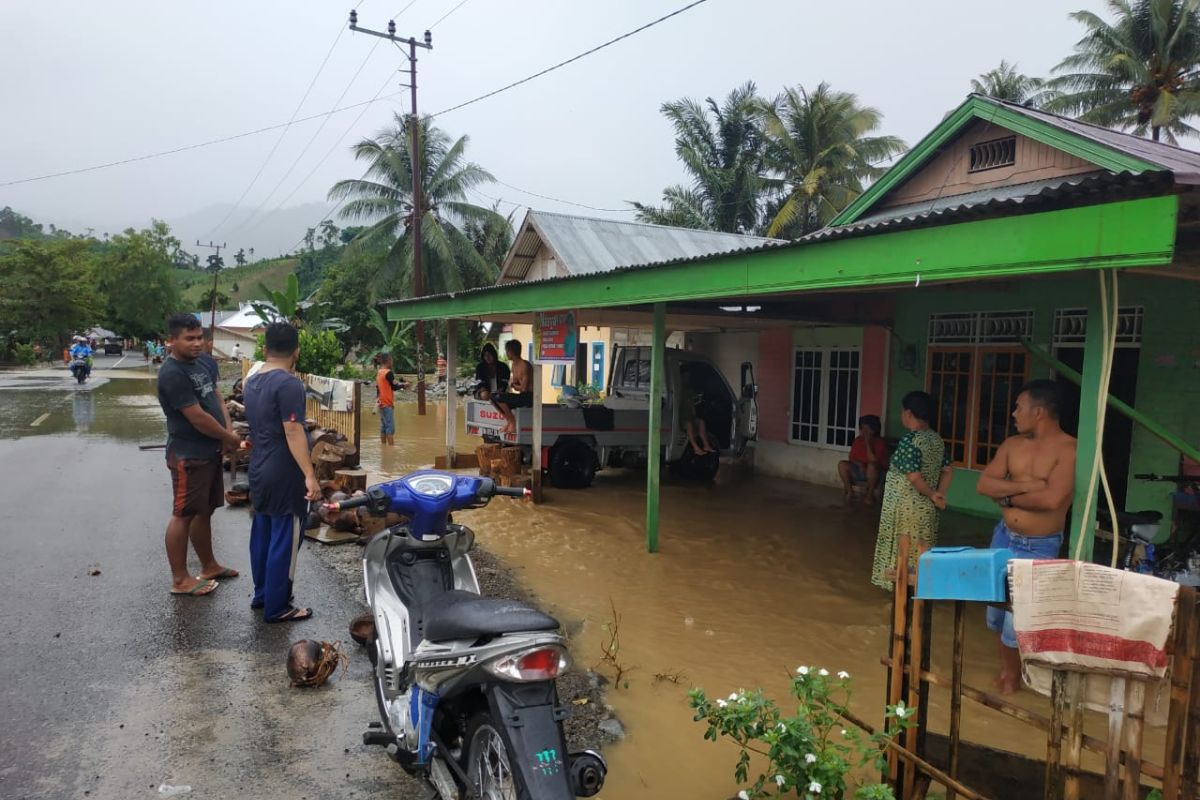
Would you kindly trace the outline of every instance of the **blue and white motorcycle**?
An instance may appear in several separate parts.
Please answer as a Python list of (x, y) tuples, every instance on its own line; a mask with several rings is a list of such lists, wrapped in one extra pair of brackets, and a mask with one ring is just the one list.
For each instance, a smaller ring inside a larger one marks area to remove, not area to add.
[(449, 522), (451, 511), (484, 506), (495, 496), (523, 497), (527, 490), (498, 487), (492, 480), (426, 470), (371, 487), (365, 495), (330, 505), (338, 510), (364, 506), (373, 514), (397, 513), (411, 520), (379, 534), (365, 548), (363, 566), (366, 598), (375, 628), (366, 644), (374, 666), (374, 684), (381, 720), (363, 735), (364, 743), (381, 745), (407, 772), (427, 778), (442, 800), (564, 800), (595, 795), (602, 787), (607, 767), (602, 757), (593, 751), (567, 753), (562, 724), (569, 711), (558, 700), (554, 680), (570, 665), (557, 620), (519, 602), (482, 597), (469, 554), (476, 536), (469, 528)]

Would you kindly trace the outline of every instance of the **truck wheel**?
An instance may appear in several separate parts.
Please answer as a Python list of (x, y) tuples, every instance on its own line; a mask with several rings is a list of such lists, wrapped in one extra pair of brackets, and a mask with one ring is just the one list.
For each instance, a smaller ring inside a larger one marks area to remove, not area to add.
[(591, 447), (584, 442), (576, 439), (568, 439), (559, 442), (552, 448), (549, 460), (549, 473), (552, 484), (557, 488), (572, 489), (580, 489), (588, 487), (593, 481), (596, 469), (596, 457)]

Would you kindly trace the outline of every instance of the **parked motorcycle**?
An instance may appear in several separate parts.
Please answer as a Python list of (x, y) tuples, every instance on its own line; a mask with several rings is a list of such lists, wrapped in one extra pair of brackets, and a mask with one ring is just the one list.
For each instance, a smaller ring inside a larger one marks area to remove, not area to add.
[(363, 743), (380, 745), (409, 773), (427, 778), (442, 800), (557, 800), (595, 795), (601, 789), (608, 766), (593, 750), (567, 754), (562, 722), (569, 714), (556, 697), (555, 679), (568, 668), (568, 654), (556, 620), (525, 604), (481, 596), (469, 553), (476, 537), (469, 528), (449, 521), (451, 511), (484, 506), (495, 496), (525, 497), (528, 490), (499, 487), (490, 479), (423, 470), (370, 488), (365, 495), (328, 505), (339, 510), (365, 506), (374, 516), (394, 512), (411, 520), (379, 534), (366, 546), (363, 562), (365, 595), (375, 626), (366, 643), (374, 668), (374, 687), (381, 720), (363, 735)]
[(74, 378), (76, 379), (78, 384), (84, 384), (90, 373), (90, 367), (86, 359), (82, 358), (74, 358), (70, 364), (70, 370)]

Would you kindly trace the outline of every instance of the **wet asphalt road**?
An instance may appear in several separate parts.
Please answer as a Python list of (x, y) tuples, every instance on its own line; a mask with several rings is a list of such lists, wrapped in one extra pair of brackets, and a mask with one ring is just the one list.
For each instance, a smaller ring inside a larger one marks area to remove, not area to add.
[[(9, 510), (0, 532), (0, 798), (158, 798), (160, 784), (192, 786), (186, 798), (425, 798), (429, 791), (407, 780), (379, 749), (361, 746), (360, 735), (375, 713), (367, 658), (348, 639), (347, 622), (361, 610), (356, 594), (309, 544), (302, 549), (297, 574), (297, 602), (314, 607), (316, 619), (291, 625), (266, 625), (249, 609), (248, 516), (244, 509), (221, 509), (212, 519), (217, 558), (244, 573), (205, 598), (171, 597), (162, 539), (169, 512), (169, 481), (161, 450), (139, 451), (136, 444), (163, 441), (163, 423), (148, 379), (104, 377), (104, 367), (117, 359), (102, 359), (90, 384), (77, 390), (64, 370), (0, 375), (0, 503)], [(344, 640), (352, 661), (349, 672), (316, 691), (290, 688), (284, 664), (290, 642), (302, 638)]]

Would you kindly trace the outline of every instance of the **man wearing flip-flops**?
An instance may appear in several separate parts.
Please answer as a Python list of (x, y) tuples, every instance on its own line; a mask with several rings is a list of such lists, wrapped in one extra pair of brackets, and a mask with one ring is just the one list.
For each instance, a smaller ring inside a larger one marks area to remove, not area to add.
[[(241, 442), (233, 431), (225, 406), (217, 390), (218, 369), (215, 361), (206, 352), (202, 326), (194, 314), (178, 313), (167, 319), (168, 341), (172, 348), (158, 375), (158, 399), (167, 419), (168, 436), (166, 458), (171, 475), (173, 494), (172, 516), (166, 530), (165, 545), (172, 576), (171, 594), (199, 596), (208, 594), (217, 588), (217, 580), (238, 577), (238, 571), (223, 566), (216, 560), (212, 548), (211, 514), (223, 505), (222, 447), (237, 448)], [(187, 569), (187, 550), (189, 540), (201, 565), (200, 575), (192, 576)]]

